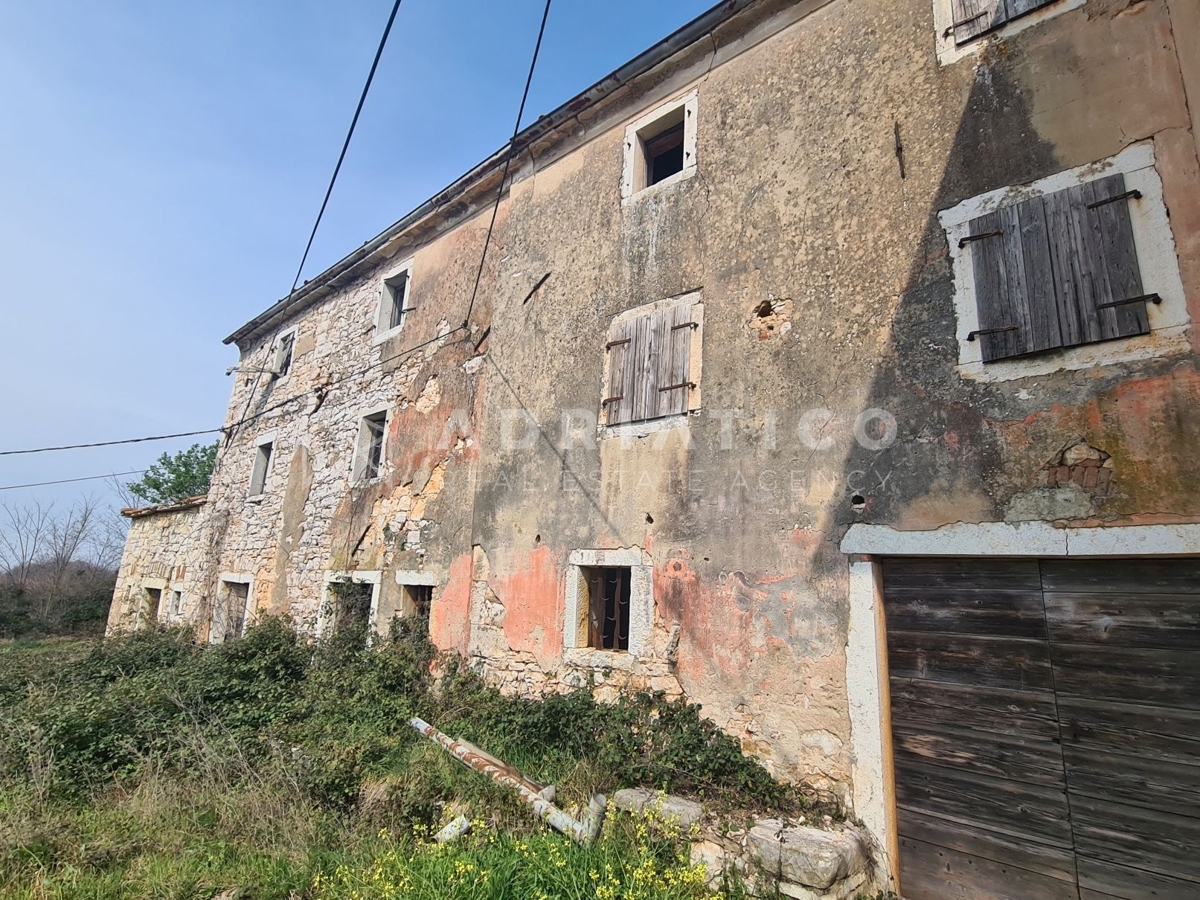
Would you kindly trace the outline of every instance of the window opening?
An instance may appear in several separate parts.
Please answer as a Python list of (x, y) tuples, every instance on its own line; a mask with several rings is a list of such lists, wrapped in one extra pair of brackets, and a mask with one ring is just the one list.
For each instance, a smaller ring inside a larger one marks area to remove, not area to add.
[(587, 567), (582, 570), (587, 585), (589, 598), (589, 646), (598, 649), (614, 651), (627, 651), (629, 646), (630, 567)]

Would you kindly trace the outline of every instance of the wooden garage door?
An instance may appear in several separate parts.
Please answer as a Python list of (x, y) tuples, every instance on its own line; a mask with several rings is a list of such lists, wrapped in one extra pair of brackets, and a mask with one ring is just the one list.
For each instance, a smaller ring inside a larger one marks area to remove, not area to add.
[(923, 559), (885, 561), (884, 570), (902, 889), (908, 900), (968, 898), (1007, 900), (1200, 899), (1200, 560), (1078, 561)]

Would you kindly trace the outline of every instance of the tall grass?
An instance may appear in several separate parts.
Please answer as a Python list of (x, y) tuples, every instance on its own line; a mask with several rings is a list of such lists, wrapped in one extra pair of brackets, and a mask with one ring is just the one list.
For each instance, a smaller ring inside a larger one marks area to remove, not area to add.
[[(594, 793), (637, 784), (687, 793), (733, 808), (796, 810), (810, 801), (801, 790), (775, 782), (693, 706), (645, 694), (602, 706), (584, 692), (531, 701), (503, 697), (449, 659), (440, 660), (438, 680), (430, 674), (437, 654), (420, 632), (400, 631), (367, 652), (358, 634), (311, 647), (284, 622), (266, 622), (229, 646), (201, 647), (184, 631), (150, 632), (98, 642), (0, 649), (0, 898), (302, 898), (473, 897), (687, 898), (706, 896), (703, 875), (687, 865), (685, 845), (614, 815), (597, 845), (581, 849), (542, 829), (510, 791), (459, 765), (407, 727), (414, 714), (471, 740), (559, 789), (560, 804), (581, 805)], [(444, 820), (465, 810), (477, 823), (472, 835), (450, 848), (431, 845), (427, 836)]]

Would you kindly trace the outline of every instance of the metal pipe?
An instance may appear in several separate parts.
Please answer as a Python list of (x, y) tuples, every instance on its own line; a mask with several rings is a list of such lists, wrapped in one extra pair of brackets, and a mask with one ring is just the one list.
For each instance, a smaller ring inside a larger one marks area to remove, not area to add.
[(511, 774), (511, 766), (496, 764), (493, 759), (475, 752), (473, 746), (465, 742), (454, 740), (418, 717), (410, 720), (410, 726), (470, 768), (492, 777), (497, 782), (513, 788), (538, 816), (556, 830), (582, 845), (591, 844), (599, 834), (606, 807), (606, 799), (601, 795), (594, 796), (589, 807), (586, 825), (579, 822), (547, 800), (539, 793), (531, 789), (526, 781)]

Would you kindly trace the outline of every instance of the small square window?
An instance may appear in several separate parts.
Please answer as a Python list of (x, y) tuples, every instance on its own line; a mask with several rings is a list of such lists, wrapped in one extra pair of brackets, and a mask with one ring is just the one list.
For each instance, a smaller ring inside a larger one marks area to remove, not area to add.
[(257, 447), (251, 478), (249, 492), (249, 496), (258, 496), (264, 494), (273, 450), (273, 443), (267, 442)]
[(379, 477), (382, 469), (384, 448), (387, 424), (387, 411), (382, 411), (364, 417), (361, 422), (355, 464), (355, 481), (369, 481)]
[(416, 616), (427, 623), (429, 619), (433, 596), (433, 586), (422, 584), (406, 584), (402, 586), (405, 600), (405, 614)]
[(648, 113), (626, 128), (624, 171), (622, 181), (622, 197), (628, 199), (650, 187), (673, 182), (688, 177), (696, 171), (696, 133), (697, 93), (692, 93)]
[(613, 651), (627, 651), (629, 647), (629, 614), (631, 590), (631, 571), (629, 567), (582, 567), (580, 573), (588, 594), (588, 646), (597, 649)]
[(282, 378), (289, 375), (293, 360), (295, 341), (295, 331), (283, 334), (277, 342), (273, 374), (275, 378)]
[(182, 615), (183, 599), (183, 594), (181, 590), (173, 590), (172, 593), (169, 611), (169, 616), (173, 621)]

